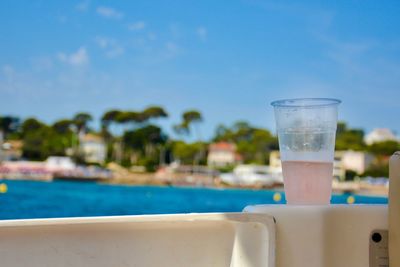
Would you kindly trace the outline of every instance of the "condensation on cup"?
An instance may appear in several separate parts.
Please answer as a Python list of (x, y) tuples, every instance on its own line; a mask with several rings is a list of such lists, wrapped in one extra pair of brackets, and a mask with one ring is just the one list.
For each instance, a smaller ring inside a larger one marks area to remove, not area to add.
[(320, 205), (329, 204), (331, 199), (335, 140), (337, 124), (337, 109), (341, 101), (336, 99), (320, 98), (307, 98), (303, 99), (293, 99), (273, 101), (271, 104), (274, 108), (282, 165), (282, 170), (287, 204), (307, 205), (311, 204)]

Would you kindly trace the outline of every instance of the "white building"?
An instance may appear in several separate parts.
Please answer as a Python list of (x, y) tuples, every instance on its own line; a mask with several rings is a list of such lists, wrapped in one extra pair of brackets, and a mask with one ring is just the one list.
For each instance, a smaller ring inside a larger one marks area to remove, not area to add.
[(105, 162), (106, 156), (107, 148), (105, 143), (101, 137), (93, 134), (86, 134), (81, 138), (80, 143), (80, 150), (84, 157), (84, 160), (89, 163), (97, 163), (102, 164)]
[(335, 152), (335, 160), (336, 160), (340, 161), (341, 165), (341, 167), (345, 170), (350, 170), (356, 172), (357, 174), (361, 174), (365, 172), (372, 163), (374, 159), (374, 158), (371, 154), (363, 152), (358, 151), (354, 151), (348, 150), (350, 151), (339, 151)]
[(384, 128), (379, 128), (375, 129), (371, 132), (367, 134), (364, 138), (364, 142), (368, 145), (375, 143), (387, 141), (398, 141), (398, 140), (395, 135), (390, 129)]
[(52, 156), (48, 157), (44, 164), (45, 164), (46, 169), (52, 172), (61, 171), (70, 171), (75, 169), (76, 167), (75, 163), (74, 163), (70, 157), (55, 156)]
[(0, 159), (3, 160), (20, 160), (22, 156), (22, 154), (23, 142), (19, 140), (9, 140), (5, 142), (4, 142), (0, 150)]
[(241, 162), (241, 157), (240, 155), (236, 153), (236, 145), (231, 143), (225, 142), (218, 142), (220, 143), (216, 143), (210, 144), (209, 148), (209, 152), (207, 158), (207, 162), (209, 166), (219, 167), (223, 167), (233, 165)]

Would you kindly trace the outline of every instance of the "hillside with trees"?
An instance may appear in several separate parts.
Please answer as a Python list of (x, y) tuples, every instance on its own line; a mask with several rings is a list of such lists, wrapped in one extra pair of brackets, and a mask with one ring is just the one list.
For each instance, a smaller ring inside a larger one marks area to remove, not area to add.
[[(245, 121), (238, 121), (231, 125), (225, 125), (221, 124), (216, 127), (214, 135), (209, 141), (203, 140), (201, 133), (201, 127), (205, 119), (199, 110), (191, 109), (182, 112), (181, 121), (171, 126), (171, 130), (177, 134), (178, 138), (173, 138), (167, 135), (165, 130), (157, 122), (168, 118), (168, 112), (161, 106), (150, 106), (142, 110), (124, 110), (114, 109), (104, 112), (100, 119), (100, 129), (96, 130), (91, 125), (94, 120), (92, 115), (86, 112), (79, 112), (69, 118), (60, 119), (51, 124), (47, 124), (34, 117), (23, 119), (12, 116), (0, 116), (0, 133), (4, 140), (21, 140), (23, 144), (22, 155), (24, 159), (33, 160), (43, 160), (50, 156), (70, 156), (80, 163), (85, 163), (78, 151), (79, 135), (87, 133), (92, 133), (102, 137), (107, 147), (106, 163), (115, 162), (124, 167), (137, 166), (143, 166), (149, 171), (154, 171), (160, 165), (176, 161), (186, 165), (205, 165), (207, 161), (207, 151), (210, 143), (223, 141), (235, 144), (238, 152), (241, 156), (244, 163), (268, 164), (270, 152), (279, 149), (278, 138), (268, 130), (254, 126)], [(337, 131), (336, 150), (348, 150), (363, 151), (373, 154), (376, 159), (371, 167), (364, 174), (370, 176), (387, 176), (387, 167), (388, 157), (400, 148), (399, 142), (389, 141), (367, 145), (364, 141), (364, 130), (352, 128), (343, 122), (339, 122)], [(188, 143), (184, 140), (189, 136), (198, 141)]]

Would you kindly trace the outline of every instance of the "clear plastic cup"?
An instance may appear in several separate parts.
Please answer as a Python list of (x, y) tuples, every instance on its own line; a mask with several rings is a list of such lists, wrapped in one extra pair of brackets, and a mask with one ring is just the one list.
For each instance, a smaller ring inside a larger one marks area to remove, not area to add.
[(282, 168), (286, 200), (288, 204), (297, 204), (301, 205), (316, 204), (329, 204), (331, 199), (335, 140), (337, 124), (337, 109), (341, 101), (336, 99), (318, 98), (306, 98), (302, 99), (293, 99), (273, 101), (271, 104), (274, 108), (282, 164)]

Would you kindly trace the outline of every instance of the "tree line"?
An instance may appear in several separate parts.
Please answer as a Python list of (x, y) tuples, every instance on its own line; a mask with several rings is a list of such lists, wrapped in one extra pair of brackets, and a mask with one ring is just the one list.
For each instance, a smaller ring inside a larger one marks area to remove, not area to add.
[[(44, 160), (50, 156), (65, 156), (70, 152), (79, 151), (79, 135), (83, 133), (91, 133), (102, 136), (107, 146), (107, 162), (116, 162), (124, 166), (139, 165), (145, 166), (149, 170), (154, 170), (158, 165), (177, 160), (183, 164), (206, 165), (208, 145), (212, 142), (223, 141), (231, 142), (237, 144), (237, 152), (241, 154), (245, 163), (267, 164), (269, 159), (269, 151), (278, 149), (277, 139), (270, 131), (253, 126), (246, 122), (241, 121), (229, 126), (219, 125), (210, 141), (204, 141), (201, 137), (201, 124), (204, 118), (199, 110), (192, 109), (184, 111), (181, 115), (181, 121), (172, 126), (172, 130), (181, 138), (173, 138), (167, 135), (165, 130), (155, 123), (168, 117), (168, 112), (160, 106), (151, 106), (139, 111), (114, 109), (104, 112), (100, 119), (100, 129), (96, 130), (89, 126), (93, 120), (93, 116), (86, 112), (80, 112), (69, 118), (64, 118), (49, 124), (32, 117), (22, 120), (18, 117), (8, 116), (0, 117), (0, 129), (6, 140), (21, 140), (23, 144), (22, 151), (24, 159), (35, 160)], [(71, 153), (77, 162), (84, 163), (84, 159), (77, 153)], [(184, 141), (184, 137), (194, 135), (197, 141), (189, 143)]]
[[(5, 140), (19, 140), (23, 142), (22, 152), (24, 158), (31, 160), (43, 160), (50, 156), (59, 156), (72, 155), (77, 162), (84, 163), (84, 159), (79, 152), (79, 135), (83, 133), (92, 133), (103, 137), (107, 147), (107, 162), (116, 162), (126, 167), (137, 165), (145, 166), (148, 171), (153, 171), (158, 166), (178, 159), (183, 164), (205, 165), (208, 147), (211, 142), (226, 141), (236, 144), (237, 151), (242, 157), (244, 163), (268, 164), (270, 151), (279, 149), (278, 138), (268, 130), (254, 126), (245, 121), (239, 121), (229, 125), (218, 125), (211, 140), (205, 141), (201, 139), (201, 124), (204, 120), (200, 111), (193, 109), (184, 111), (181, 116), (181, 121), (172, 127), (174, 132), (180, 137), (195, 135), (198, 141), (190, 143), (184, 141), (184, 138), (171, 138), (156, 122), (168, 117), (168, 112), (160, 106), (151, 106), (139, 111), (111, 109), (105, 112), (100, 119), (100, 130), (93, 129), (90, 125), (93, 120), (93, 116), (86, 112), (80, 112), (69, 118), (60, 119), (52, 124), (47, 124), (35, 118), (28, 118), (24, 120), (13, 116), (0, 116), (0, 132)], [(376, 155), (376, 160), (371, 168), (367, 171), (365, 175), (378, 176), (387, 174), (387, 158), (395, 151), (400, 150), (399, 142), (391, 141), (366, 145), (364, 141), (364, 130), (351, 128), (345, 122), (339, 122), (336, 141), (336, 150), (347, 150), (366, 151)]]

